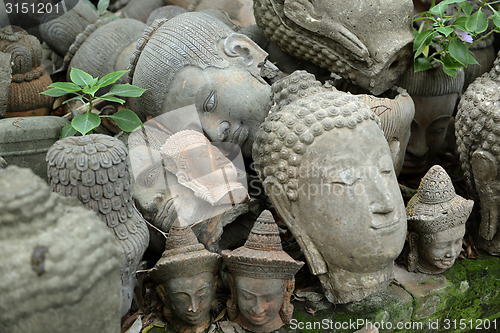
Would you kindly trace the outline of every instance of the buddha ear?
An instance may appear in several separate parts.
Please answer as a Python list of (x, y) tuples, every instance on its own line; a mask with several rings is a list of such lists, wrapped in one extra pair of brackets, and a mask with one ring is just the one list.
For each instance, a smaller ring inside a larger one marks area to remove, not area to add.
[(408, 235), (409, 251), (407, 259), (407, 270), (410, 272), (414, 272), (417, 270), (416, 265), (417, 267), (418, 257), (418, 246), (417, 248), (418, 235), (416, 232), (410, 231)]
[(486, 180), (490, 180), (496, 178), (498, 174), (498, 165), (497, 158), (489, 152), (482, 149), (478, 149), (472, 154), (471, 161), (472, 170), (474, 175), (475, 179)]
[[(227, 37), (224, 42), (224, 50), (227, 55), (231, 57), (236, 57), (240, 58), (243, 63), (247, 66), (252, 65), (256, 59), (257, 54), (254, 54), (256, 49), (256, 44), (250, 38), (245, 35), (237, 33), (233, 33)], [(264, 58), (268, 55), (264, 52)]]
[(312, 0), (285, 0), (284, 5), (284, 13), (286, 17), (301, 27), (314, 33), (318, 33), (338, 43), (352, 53), (361, 60), (368, 61), (369, 57), (369, 51), (362, 41), (353, 33), (340, 23), (332, 19), (324, 19), (321, 14), (315, 7)]
[(309, 237), (296, 217), (299, 216), (299, 210), (296, 201), (300, 199), (291, 200), (287, 192), (281, 183), (274, 176), (268, 176), (263, 183), (266, 193), (269, 197), (277, 212), (286, 224), (289, 229), (292, 233), (299, 244), (305, 256), (310, 269), (313, 274), (316, 275), (326, 274), (328, 270), (326, 263), (313, 241)]

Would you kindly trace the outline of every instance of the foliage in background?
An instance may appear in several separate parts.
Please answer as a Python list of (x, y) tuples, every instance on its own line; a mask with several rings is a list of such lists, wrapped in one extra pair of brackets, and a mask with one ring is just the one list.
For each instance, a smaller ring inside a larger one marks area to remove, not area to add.
[(41, 93), (53, 97), (60, 97), (69, 94), (77, 95), (63, 102), (65, 104), (74, 100), (79, 100), (88, 107), (86, 112), (75, 116), (70, 123), (64, 127), (61, 134), (61, 138), (72, 136), (78, 132), (85, 135), (96, 128), (101, 124), (101, 117), (108, 117), (113, 119), (121, 130), (126, 132), (130, 132), (143, 125), (141, 121), (133, 111), (128, 109), (124, 109), (112, 115), (98, 115), (91, 112), (95, 102), (102, 100), (124, 104), (126, 100), (116, 97), (139, 97), (144, 93), (145, 89), (129, 84), (117, 84), (112, 86), (109, 92), (101, 96), (94, 96), (99, 89), (113, 84), (125, 74), (127, 70), (113, 72), (108, 74), (101, 78), (94, 78), (89, 74), (77, 68), (72, 68), (70, 72), (70, 78), (72, 82), (57, 82), (50, 85), (48, 90)]
[[(495, 32), (500, 32), (500, 15), (493, 5), (499, 3), (500, 1), (485, 1), (479, 0), (480, 7), (474, 12), (472, 5), (464, 0), (446, 0), (436, 4), (434, 0), (429, 11), (420, 13), (414, 22), (422, 21), (419, 28), (414, 30), (415, 39), (413, 48), (414, 52), (414, 68), (415, 72), (431, 69), (431, 62), (436, 62), (440, 64), (446, 74), (455, 77), (458, 70), (471, 64), (478, 64), (470, 49), (475, 44)], [(446, 8), (452, 4), (460, 4), (457, 13), (451, 16), (446, 15)], [(488, 28), (491, 19), (494, 29), (481, 36)], [(493, 13), (489, 18), (484, 12), (485, 7), (489, 8)]]

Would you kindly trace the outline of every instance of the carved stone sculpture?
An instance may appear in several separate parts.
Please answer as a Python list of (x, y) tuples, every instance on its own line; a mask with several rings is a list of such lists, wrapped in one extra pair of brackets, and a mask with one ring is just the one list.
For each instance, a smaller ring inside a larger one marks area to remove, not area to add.
[(216, 275), (221, 263), (221, 255), (207, 251), (201, 243), (199, 243), (190, 227), (186, 224), (177, 219), (170, 231), (162, 257), (150, 272), (152, 278), (158, 286), (157, 290), (164, 304), (163, 314), (172, 326), (175, 332), (184, 333), (204, 333), (210, 324), (210, 309), (215, 298), (216, 282)]
[(361, 95), (363, 102), (368, 105), (371, 109), (379, 118), (381, 122), (381, 127), (388, 142), (391, 152), (396, 176), (399, 174), (403, 166), (404, 158), (411, 132), (410, 129), (415, 112), (415, 106), (409, 94), (403, 89), (398, 88), (389, 90), (394, 97), (378, 97), (371, 95)]
[(240, 26), (247, 26), (255, 24), (255, 19), (253, 13), (253, 9), (252, 7), (254, 1), (250, 0), (177, 0), (163, 0), (166, 5), (175, 5), (183, 7), (188, 11), (201, 11), (209, 9), (215, 9), (224, 10), (234, 22), (236, 24)]
[[(75, 39), (64, 59), (64, 67), (77, 68), (81, 69), (95, 77), (101, 77), (114, 71), (123, 70), (127, 69), (129, 63), (130, 57), (135, 50), (136, 42), (142, 35), (147, 26), (143, 22), (132, 19), (122, 19), (114, 20), (104, 19), (90, 25)], [(117, 83), (126, 83), (127, 79), (123, 76)], [(69, 81), (69, 70), (67, 75)]]
[(481, 220), (479, 227), (479, 235), (478, 246), (493, 255), (500, 256), (500, 232), (498, 232), (500, 195), (498, 184), (500, 180), (498, 167), (500, 155), (499, 137), (500, 133), (500, 111), (497, 106), (499, 97), (500, 77), (500, 55), (497, 55), (494, 66), (489, 73), (484, 74), (469, 85), (462, 97), (458, 106), (458, 111), (456, 116), (455, 131), (460, 160), (468, 184), (475, 198), (477, 198), (480, 206)]
[(0, 28), (0, 52), (12, 55), (10, 63), (12, 80), (8, 89), (8, 99), (5, 117), (16, 117), (39, 116), (48, 115), (52, 108), (53, 98), (39, 93), (46, 90), (52, 81), (41, 62), (42, 54), (41, 44), (36, 37), (29, 35), (21, 28), (13, 26), (8, 26)]
[(149, 243), (149, 234), (145, 221), (134, 205), (130, 191), (130, 178), (127, 159), (127, 148), (121, 141), (109, 136), (97, 134), (92, 134), (81, 137), (68, 137), (58, 141), (49, 149), (47, 156), (49, 181), (52, 191), (65, 196), (72, 196), (77, 198), (88, 208), (96, 212), (99, 217), (113, 232), (116, 241), (120, 246), (122, 257), (122, 265), (120, 274), (122, 286), (122, 316), (129, 310), (133, 296), (133, 292), (136, 282), (135, 274), (140, 260)]
[(0, 52), (0, 119), (5, 117), (7, 110), (9, 91), (12, 77), (11, 60), (11, 54)]
[(407, 147), (403, 165), (402, 174), (423, 174), (429, 167), (429, 158), (437, 154), (443, 147), (449, 122), (454, 110), (462, 89), (464, 82), (464, 71), (457, 71), (457, 76), (454, 78), (444, 73), (441, 67), (434, 67), (426, 71), (414, 73), (413, 69), (406, 72), (398, 83), (398, 86), (405, 88), (412, 98), (415, 104), (415, 115), (411, 127), (411, 134)]
[(333, 303), (345, 303), (359, 300), (386, 287), (393, 277), (393, 262), (400, 253), (404, 244), (406, 229), (405, 209), (394, 171), (390, 150), (378, 123), (378, 118), (358, 97), (339, 91), (322, 88), (321, 83), (295, 73), (273, 85), (275, 105), (264, 123), (260, 127), (254, 147), (253, 155), (256, 169), (273, 204), (303, 250), (312, 273), (318, 275), (328, 300)]
[(202, 133), (191, 130), (185, 130), (172, 135), (163, 145), (161, 151), (164, 158), (164, 164), (167, 170), (176, 175), (177, 180), (180, 184), (189, 188), (193, 191), (195, 196), (204, 200), (212, 205), (227, 204), (237, 204), (247, 199), (248, 195), (245, 187), (237, 181), (237, 170), (230, 160), (226, 158), (218, 148), (210, 144), (208, 140)]
[(186, 12), (186, 11), (187, 10), (182, 7), (173, 5), (166, 5), (168, 6), (163, 6), (158, 8), (153, 11), (152, 11), (147, 20), (146, 24), (149, 26), (155, 21), (153, 20), (165, 18), (170, 19), (176, 16)]
[(146, 31), (143, 37), (139, 40), (131, 62), (129, 75), (132, 83), (148, 90), (137, 100), (139, 109), (143, 116), (155, 117), (167, 112), (195, 103), (204, 132), (211, 142), (231, 142), (241, 146), (244, 156), (251, 157), (251, 148), (258, 126), (262, 123), (270, 108), (270, 87), (262, 77), (268, 75), (275, 75), (276, 67), (266, 62), (267, 54), (245, 35), (236, 33), (220, 21), (204, 13), (189, 12), (177, 16), (169, 20), (157, 20)]
[(145, 23), (147, 20), (149, 15), (156, 9), (163, 6), (163, 0), (119, 0), (111, 3), (109, 9), (114, 12), (119, 11), (121, 17), (128, 18), (140, 21)]
[(413, 7), (411, 0), (397, 1), (386, 0), (374, 2), (362, 0), (349, 1), (309, 0), (254, 0), (254, 10), (257, 23), (272, 42), (288, 53), (334, 72), (375, 95), (379, 95), (391, 87), (410, 64), (413, 37), (411, 27)]
[(79, 34), (83, 32), (87, 26), (96, 22), (99, 18), (98, 14), (88, 1), (63, 0), (59, 2), (60, 8), (68, 8), (62, 13), (55, 12), (46, 14), (41, 18), (40, 31), (41, 35), (46, 44), (56, 53), (60, 56), (64, 57)]
[(0, 171), (0, 260), (0, 331), (16, 333), (29, 332), (44, 332), (61, 333), (70, 331), (77, 333), (100, 332), (120, 333), (120, 283), (118, 277), (120, 267), (118, 246), (113, 242), (113, 237), (94, 213), (84, 208), (74, 199), (66, 198), (51, 192), (46, 182), (33, 174), (29, 169), (10, 166)]
[(408, 223), (410, 251), (408, 258), (408, 270), (429, 274), (438, 274), (444, 272), (452, 266), (462, 250), (462, 240), (465, 233), (465, 224), (472, 210), (474, 204), (473, 200), (467, 200), (456, 194), (450, 178), (444, 169), (440, 165), (435, 165), (423, 177), (417, 193), (409, 202), (406, 209)]
[(226, 250), (222, 252), (223, 258), (229, 269), (228, 275), (231, 289), (231, 297), (227, 304), (229, 318), (238, 323), (244, 328), (252, 332), (273, 332), (290, 321), (293, 311), (290, 299), (294, 289), (295, 281), (294, 276), (304, 263), (295, 260), (283, 251), (277, 225), (271, 213), (266, 210), (257, 219), (244, 246), (232, 251)]
[(61, 131), (70, 122), (66, 119), (58, 116), (39, 116), (35, 117), (25, 117), (0, 119), (0, 154), (6, 161), (10, 165), (15, 165), (21, 167), (29, 168), (38, 176), (46, 180), (47, 178), (47, 164), (45, 159), (48, 149), (59, 139)]

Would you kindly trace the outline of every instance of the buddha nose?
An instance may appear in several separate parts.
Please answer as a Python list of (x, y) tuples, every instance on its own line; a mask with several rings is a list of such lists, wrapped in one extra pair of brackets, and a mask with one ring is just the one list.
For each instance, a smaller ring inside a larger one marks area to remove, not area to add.
[(390, 195), (388, 189), (383, 179), (377, 174), (373, 180), (372, 186), (367, 189), (371, 193), (368, 193), (370, 200), (370, 209), (373, 214), (387, 214), (392, 212), (395, 208)]
[(416, 131), (412, 131), (406, 150), (407, 152), (416, 157), (425, 157), (429, 150), (427, 142), (426, 134), (424, 130), (419, 129)]
[(188, 309), (188, 311), (195, 312), (197, 312), (199, 308), (197, 303), (195, 297), (190, 297), (190, 305)]
[(255, 303), (252, 308), (253, 313), (256, 315), (262, 314), (266, 311), (265, 310), (263, 306), (262, 301), (258, 296), (255, 301)]

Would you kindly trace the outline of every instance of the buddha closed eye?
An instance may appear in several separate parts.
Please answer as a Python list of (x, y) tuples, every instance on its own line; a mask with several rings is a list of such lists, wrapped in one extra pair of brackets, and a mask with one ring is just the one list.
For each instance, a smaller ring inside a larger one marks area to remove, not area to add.
[(208, 113), (212, 112), (217, 108), (218, 102), (217, 95), (217, 91), (215, 90), (211, 90), (208, 96), (204, 102), (203, 105), (203, 110)]

